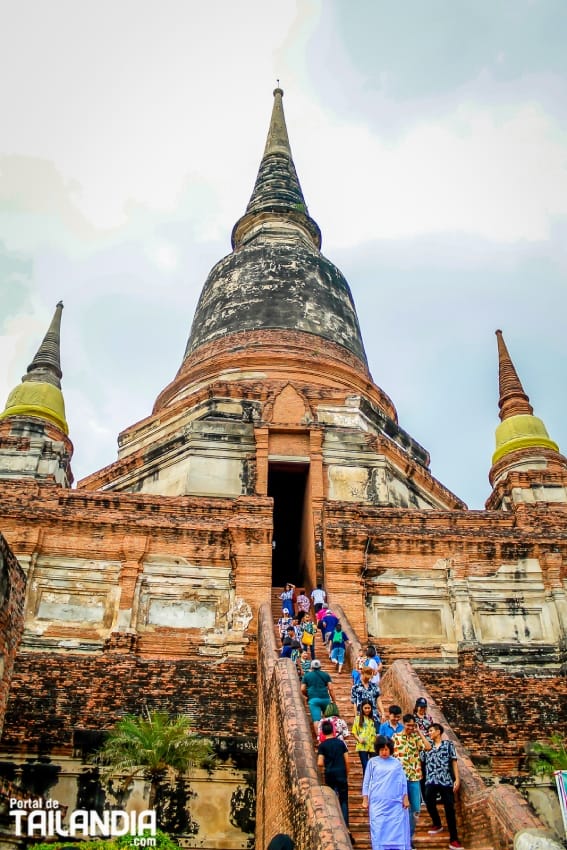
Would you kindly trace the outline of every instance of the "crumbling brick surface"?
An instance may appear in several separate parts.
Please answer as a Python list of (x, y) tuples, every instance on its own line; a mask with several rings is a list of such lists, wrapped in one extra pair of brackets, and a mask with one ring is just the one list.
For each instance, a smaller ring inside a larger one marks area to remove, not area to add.
[(548, 738), (554, 732), (567, 738), (567, 678), (563, 675), (533, 675), (513, 674), (493, 669), (482, 663), (456, 669), (420, 670), (420, 677), (450, 721), (453, 728), (472, 756), (480, 762), (488, 762), (494, 774), (503, 778), (515, 777), (526, 772), (525, 746), (528, 742)]
[(26, 581), (24, 574), (17, 560), (10, 549), (4, 537), (0, 533), (0, 657), (2, 664), (0, 675), (0, 732), (1, 732), (7, 703), (15, 658), (23, 630), (24, 616), (24, 605)]
[[(502, 784), (487, 786), (474, 764), (466, 742), (462, 739), (459, 728), (453, 723), (450, 703), (431, 686), (437, 675), (437, 671), (430, 673), (427, 679), (421, 669), (418, 674), (409, 662), (398, 660), (391, 666), (382, 679), (382, 687), (392, 701), (398, 703), (406, 712), (412, 709), (418, 696), (425, 696), (428, 701), (428, 709), (435, 721), (442, 723), (446, 734), (455, 744), (459, 761), (459, 771), (461, 786), (457, 799), (457, 808), (460, 825), (459, 830), (466, 846), (471, 848), (491, 846), (500, 850), (512, 847), (515, 833), (523, 829), (542, 830), (542, 825), (516, 789)], [(465, 681), (472, 675), (470, 670), (461, 679)], [(488, 749), (491, 753), (498, 745), (497, 741)]]
[[(23, 481), (7, 481), (2, 484), (1, 516), (3, 532), (15, 553), (32, 560), (67, 558), (120, 563), (119, 592), (121, 609), (132, 605), (135, 589), (148, 559), (164, 559), (174, 576), (176, 563), (230, 571), (231, 586), (237, 598), (247, 598), (254, 614), (259, 602), (269, 598), (271, 583), (270, 567), (271, 561), (272, 500), (256, 496), (233, 499), (182, 497), (164, 498), (152, 495), (65, 491), (55, 485)], [(57, 635), (90, 640), (94, 636), (92, 625), (73, 626), (71, 635), (65, 623), (56, 623)], [(151, 635), (145, 633), (143, 651), (160, 655), (161, 644), (159, 634), (152, 646)], [(196, 654), (198, 646), (190, 647), (186, 641), (179, 643), (179, 657)], [(114, 590), (108, 582), (105, 590)], [(106, 577), (101, 574), (101, 587)], [(252, 618), (251, 630), (256, 626)]]
[(95, 656), (82, 656), (73, 654), (21, 653), (13, 677), (2, 745), (5, 751), (39, 752), (46, 754), (71, 754), (74, 729), (108, 730), (125, 713), (140, 714), (144, 708), (164, 710), (174, 714), (186, 714), (192, 719), (194, 728), (205, 734), (229, 737), (255, 737), (257, 733), (256, 720), (256, 666), (254, 661), (234, 660), (216, 664), (205, 661), (174, 661), (138, 659), (134, 654), (113, 652)]

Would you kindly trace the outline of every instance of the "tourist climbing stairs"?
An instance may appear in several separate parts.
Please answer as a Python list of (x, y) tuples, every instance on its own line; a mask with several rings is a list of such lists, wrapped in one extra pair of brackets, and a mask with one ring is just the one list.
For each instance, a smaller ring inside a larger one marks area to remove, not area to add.
[[(355, 742), (351, 734), (346, 740), (349, 751), (349, 811), (350, 829), (356, 850), (371, 850), (370, 837), (367, 811), (362, 807), (362, 771), (358, 755), (355, 751)], [(354, 718), (354, 709), (350, 701), (350, 696), (352, 683), (351, 672), (346, 663), (341, 674), (336, 673), (336, 667), (329, 658), (327, 650), (322, 644), (318, 630), (315, 642), (315, 655), (321, 661), (322, 669), (331, 674), (335, 697), (341, 716), (351, 729)], [(449, 836), (447, 831), (434, 835), (429, 835), (428, 831), (431, 827), (431, 822), (424, 805), (419, 816), (412, 846), (418, 850), (447, 850), (449, 843)], [(272, 612), (275, 624), (281, 615), (281, 601), (279, 596), (283, 589), (274, 587), (272, 591)], [(275, 625), (276, 643), (278, 650), (281, 646), (279, 631)], [(390, 701), (387, 694), (383, 694), (382, 699), (386, 709)], [(315, 737), (312, 743), (316, 751)], [(443, 818), (442, 807), (440, 809)]]

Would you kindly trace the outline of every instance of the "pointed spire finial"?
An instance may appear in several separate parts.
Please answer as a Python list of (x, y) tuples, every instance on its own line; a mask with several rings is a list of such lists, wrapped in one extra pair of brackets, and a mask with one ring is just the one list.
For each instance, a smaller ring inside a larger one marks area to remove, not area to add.
[(273, 92), (274, 100), (266, 143), (255, 185), (244, 215), (235, 224), (232, 234), (232, 247), (236, 249), (257, 232), (257, 228), (260, 223), (264, 226), (268, 220), (286, 228), (294, 227), (310, 240), (318, 251), (321, 246), (321, 234), (318, 226), (314, 220), (310, 218), (293, 161), (283, 109), (283, 91), (279, 86)]
[(497, 337), (499, 370), (499, 416), (502, 421), (516, 415), (533, 415), (533, 409), (525, 392), (511, 359), (503, 337), (502, 331), (499, 329), (495, 332)]
[(289, 140), (283, 108), (283, 91), (279, 86), (279, 79), (278, 82), (278, 87), (273, 91), (274, 101), (268, 134), (263, 156), (265, 157), (273, 153), (281, 153), (287, 156), (291, 159), (292, 155)]
[(21, 380), (26, 381), (49, 383), (61, 389), (60, 381), (62, 374), (60, 363), (60, 334), (61, 316), (63, 308), (63, 302), (59, 301), (56, 306), (55, 312), (46, 334), (36, 354), (27, 369), (27, 373)]

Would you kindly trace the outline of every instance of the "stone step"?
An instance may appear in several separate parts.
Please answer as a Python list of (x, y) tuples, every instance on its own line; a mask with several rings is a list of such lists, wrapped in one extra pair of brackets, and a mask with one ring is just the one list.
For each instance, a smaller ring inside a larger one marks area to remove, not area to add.
[[(354, 840), (355, 850), (370, 850), (371, 846), (367, 811), (362, 806), (362, 769), (358, 755), (355, 750), (355, 743), (352, 735), (345, 740), (349, 751), (349, 827)], [(338, 674), (335, 666), (328, 657), (328, 652), (321, 641), (318, 631), (315, 642), (315, 655), (321, 662), (321, 668), (330, 674), (337, 704), (342, 718), (347, 722), (350, 729), (354, 720), (354, 708), (350, 700), (352, 681), (351, 672), (344, 666), (342, 673)], [(429, 836), (428, 831), (431, 827), (431, 821), (424, 805), (417, 822), (413, 842), (414, 850), (448, 850), (449, 836), (447, 831)], [(273, 588), (272, 601), (272, 609), (277, 647), (280, 643), (276, 624), (281, 612), (280, 594), (284, 588)], [(382, 693), (382, 701), (385, 707), (392, 701), (388, 694)], [(478, 846), (473, 842), (474, 850), (495, 850), (491, 847)], [(306, 712), (310, 723), (310, 718), (306, 707)]]

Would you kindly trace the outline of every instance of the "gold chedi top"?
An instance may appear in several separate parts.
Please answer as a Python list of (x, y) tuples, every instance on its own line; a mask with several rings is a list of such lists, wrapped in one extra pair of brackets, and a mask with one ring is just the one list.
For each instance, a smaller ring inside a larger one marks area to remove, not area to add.
[(60, 326), (63, 303), (59, 302), (48, 330), (36, 354), (22, 379), (22, 383), (9, 394), (4, 411), (0, 413), (0, 419), (14, 416), (23, 417), (34, 417), (46, 420), (55, 425), (67, 435), (69, 430), (65, 414), (65, 406), (60, 381), (62, 374), (60, 364)]
[(501, 423), (496, 430), (496, 448), (492, 458), (493, 465), (507, 454), (526, 448), (539, 447), (559, 452), (559, 447), (550, 437), (542, 420), (533, 415), (533, 409), (520, 381), (504, 341), (501, 330), (496, 330), (499, 361), (499, 403)]

